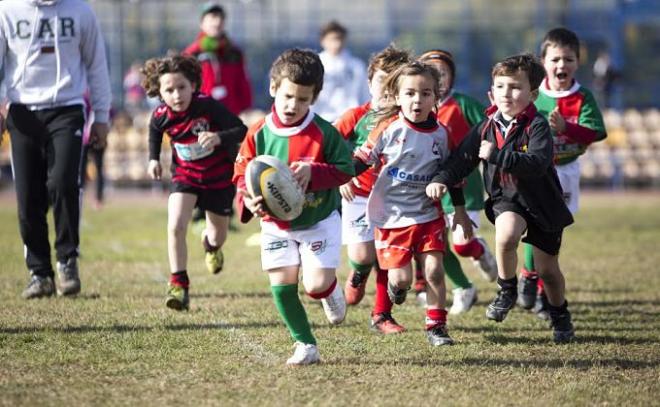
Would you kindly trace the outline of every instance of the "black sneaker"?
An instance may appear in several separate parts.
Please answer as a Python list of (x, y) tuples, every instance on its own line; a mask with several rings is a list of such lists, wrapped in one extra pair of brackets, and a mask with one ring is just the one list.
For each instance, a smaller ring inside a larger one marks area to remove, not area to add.
[(553, 339), (556, 344), (560, 344), (572, 342), (575, 338), (574, 328), (572, 324), (570, 311), (566, 309), (560, 312), (549, 311), (549, 314), (553, 331)]
[(530, 310), (534, 307), (536, 300), (537, 294), (537, 290), (538, 276), (531, 277), (523, 275), (521, 275), (518, 284), (518, 295), (517, 304), (524, 309)]
[(80, 280), (77, 259), (74, 257), (70, 257), (65, 263), (59, 262), (57, 264), (57, 271), (58, 281), (57, 294), (63, 296), (70, 296), (77, 295), (81, 290), (81, 284)]
[(487, 308), (486, 315), (487, 319), (493, 320), (497, 322), (502, 322), (506, 317), (508, 313), (516, 304), (517, 294), (515, 288), (508, 290), (500, 289), (495, 298)]
[(428, 342), (433, 346), (453, 345), (454, 343), (453, 339), (449, 335), (445, 324), (439, 324), (426, 331)]
[(390, 300), (395, 304), (400, 305), (404, 303), (406, 299), (408, 289), (402, 289), (396, 286), (394, 286), (388, 283), (388, 295)]
[(532, 310), (536, 315), (540, 319), (546, 321), (550, 320), (549, 310), (549, 306), (546, 294), (543, 292), (536, 297), (535, 304)]

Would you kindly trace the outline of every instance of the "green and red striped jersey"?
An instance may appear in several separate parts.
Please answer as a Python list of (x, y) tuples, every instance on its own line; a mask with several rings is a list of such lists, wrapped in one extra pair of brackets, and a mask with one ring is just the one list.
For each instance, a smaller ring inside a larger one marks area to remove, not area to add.
[[(363, 145), (367, 140), (369, 133), (375, 128), (375, 111), (371, 109), (370, 101), (363, 105), (350, 109), (346, 112), (335, 122), (335, 126), (344, 139), (348, 141), (350, 148), (354, 151)], [(353, 189), (356, 195), (368, 197), (378, 176), (379, 169), (370, 168), (353, 179)]]
[(552, 111), (557, 108), (566, 122), (566, 131), (562, 133), (552, 131), (554, 144), (554, 160), (557, 165), (567, 164), (575, 160), (586, 151), (589, 144), (606, 138), (606, 131), (602, 115), (591, 92), (576, 81), (570, 89), (565, 91), (553, 91), (549, 89), (546, 78), (539, 88), (540, 92), (535, 104), (539, 112), (547, 119)]
[(312, 176), (305, 195), (304, 209), (300, 216), (288, 223), (267, 217), (263, 220), (275, 222), (282, 229), (294, 230), (307, 228), (324, 219), (340, 206), (340, 197), (337, 187), (347, 182), (355, 174), (348, 146), (336, 129), (327, 121), (310, 111), (298, 126), (282, 127), (277, 125), (272, 112), (250, 128), (242, 144), (234, 166), (234, 181), (240, 188), (243, 184), (246, 166), (257, 155), (272, 155), (289, 164), (295, 161), (309, 162), (312, 166)]
[[(448, 129), (450, 144), (450, 150), (455, 150), (460, 144), (473, 126), (485, 119), (484, 108), (479, 102), (469, 96), (454, 92), (449, 97), (442, 101), (438, 108), (437, 120)], [(463, 189), (463, 193), (465, 198), (465, 206), (467, 210), (476, 211), (483, 210), (484, 206), (484, 189), (482, 177), (478, 167), (466, 177), (466, 184)], [(445, 213), (454, 213), (454, 207), (449, 194), (445, 194), (442, 199), (442, 206)]]

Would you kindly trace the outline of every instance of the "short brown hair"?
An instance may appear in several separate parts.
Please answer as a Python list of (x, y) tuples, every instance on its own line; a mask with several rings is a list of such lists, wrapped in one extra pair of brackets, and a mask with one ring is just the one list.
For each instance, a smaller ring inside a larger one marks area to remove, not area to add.
[(195, 91), (198, 91), (201, 83), (201, 67), (196, 58), (189, 56), (175, 55), (173, 56), (158, 58), (153, 58), (146, 61), (140, 71), (144, 75), (141, 84), (149, 97), (160, 97), (160, 84), (159, 80), (162, 75), (170, 73), (180, 73), (191, 82)]
[(347, 37), (348, 32), (346, 28), (338, 22), (336, 20), (332, 20), (321, 27), (319, 32), (319, 36), (322, 40), (328, 33), (337, 33), (343, 38)]
[(389, 74), (403, 64), (410, 62), (412, 59), (411, 53), (409, 51), (397, 48), (394, 44), (390, 44), (388, 47), (379, 52), (372, 55), (369, 61), (368, 72), (368, 80), (372, 79), (376, 71), (381, 70), (387, 74)]
[(578, 59), (580, 55), (580, 47), (579, 40), (576, 34), (572, 31), (562, 27), (561, 27), (550, 30), (546, 34), (541, 45), (541, 59), (545, 58), (548, 46), (555, 45), (570, 47), (575, 53)]
[(314, 101), (323, 87), (324, 68), (319, 56), (313, 50), (294, 48), (285, 51), (275, 59), (270, 70), (270, 79), (277, 89), (285, 78), (298, 85), (307, 86), (314, 86)]
[(508, 57), (495, 64), (492, 70), (492, 77), (501, 76), (512, 76), (520, 72), (526, 72), (530, 85), (532, 91), (538, 89), (546, 74), (543, 66), (537, 58), (531, 54), (527, 53)]

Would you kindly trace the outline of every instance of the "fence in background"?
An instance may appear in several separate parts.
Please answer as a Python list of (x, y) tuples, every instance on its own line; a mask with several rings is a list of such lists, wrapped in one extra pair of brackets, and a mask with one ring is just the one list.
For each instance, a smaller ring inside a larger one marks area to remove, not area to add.
[[(578, 79), (588, 87), (591, 83), (591, 67), (599, 50), (609, 48), (614, 64), (622, 71), (622, 77), (615, 89), (612, 105), (619, 109), (630, 107), (643, 108), (660, 106), (660, 85), (657, 68), (660, 64), (660, 2), (653, 0), (569, 0), (553, 1), (539, 0), (523, 2), (516, 0), (372, 0), (366, 1), (326, 0), (221, 0), (228, 14), (227, 29), (230, 35), (245, 51), (249, 70), (254, 84), (255, 101), (258, 107), (265, 108), (271, 103), (266, 90), (268, 68), (278, 53), (294, 45), (318, 49), (318, 27), (331, 19), (336, 19), (349, 28), (351, 49), (364, 59), (393, 41), (418, 53), (434, 46), (451, 50), (455, 55), (458, 67), (457, 88), (485, 101), (485, 92), (489, 84), (489, 72), (493, 62), (504, 56), (526, 50), (536, 52), (544, 31), (563, 24), (577, 32), (584, 44)], [(164, 54), (169, 49), (180, 50), (193, 39), (198, 29), (201, 1), (183, 0), (90, 0), (98, 15), (107, 40), (115, 102), (122, 104), (122, 76), (132, 61)]]

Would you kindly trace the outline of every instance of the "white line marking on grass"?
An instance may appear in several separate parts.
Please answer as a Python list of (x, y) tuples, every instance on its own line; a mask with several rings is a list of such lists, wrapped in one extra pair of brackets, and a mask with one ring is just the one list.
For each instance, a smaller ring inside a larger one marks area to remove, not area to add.
[(161, 283), (170, 281), (168, 279), (169, 276), (165, 276), (159, 271), (157, 267), (153, 267), (148, 269), (148, 273), (150, 277), (153, 281)]
[(248, 358), (260, 364), (271, 365), (275, 365), (281, 363), (278, 356), (269, 351), (247, 334), (234, 327), (231, 323), (224, 321), (217, 321), (218, 325), (226, 329), (231, 340), (240, 346), (242, 353), (247, 353)]

